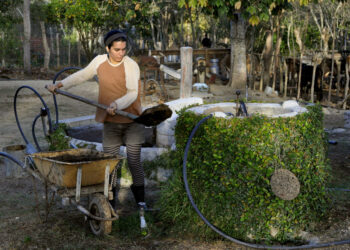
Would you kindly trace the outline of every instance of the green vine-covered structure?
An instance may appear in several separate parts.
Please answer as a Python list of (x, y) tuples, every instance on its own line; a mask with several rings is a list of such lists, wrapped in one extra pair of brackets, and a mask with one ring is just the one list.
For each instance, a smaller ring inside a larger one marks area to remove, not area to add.
[[(327, 159), (327, 142), (323, 127), (323, 116), (320, 105), (307, 107), (308, 111), (291, 117), (270, 118), (261, 114), (257, 114), (243, 118), (222, 118), (212, 117), (202, 124), (193, 138), (188, 156), (187, 169), (189, 185), (196, 204), (205, 217), (213, 224), (232, 237), (245, 241), (270, 243), (276, 241), (282, 243), (300, 240), (300, 230), (306, 230), (315, 222), (321, 219), (327, 212), (328, 199), (325, 186), (328, 180), (330, 170)], [(175, 131), (176, 143), (176, 160), (172, 160), (175, 170), (173, 176), (163, 188), (160, 202), (162, 219), (185, 232), (204, 237), (215, 237), (215, 233), (202, 221), (191, 206), (185, 192), (182, 174), (182, 160), (186, 144), (190, 134), (195, 126), (205, 115), (199, 115), (183, 109), (179, 114)], [(279, 169), (286, 169), (295, 175), (300, 183), (300, 192), (293, 200), (285, 200), (275, 195), (272, 191), (270, 183), (272, 175)]]

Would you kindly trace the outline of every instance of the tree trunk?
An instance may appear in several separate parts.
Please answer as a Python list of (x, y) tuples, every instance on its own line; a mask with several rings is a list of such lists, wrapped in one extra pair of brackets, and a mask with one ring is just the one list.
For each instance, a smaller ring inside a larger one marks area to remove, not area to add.
[(31, 60), (30, 45), (31, 31), (30, 12), (30, 0), (24, 0), (23, 8), (23, 22), (24, 30), (23, 49), (23, 56), (24, 70), (27, 74), (31, 72)]
[(151, 32), (153, 44), (154, 49), (158, 49), (155, 47), (157, 47), (155, 33), (155, 27), (153, 21), (153, 17), (152, 15), (150, 19), (149, 19), (151, 27)]
[(265, 44), (265, 48), (263, 56), (264, 69), (263, 74), (263, 83), (265, 86), (269, 86), (270, 84), (270, 70), (272, 58), (273, 48), (273, 32), (270, 30), (267, 31), (267, 36)]
[(348, 92), (349, 88), (349, 67), (350, 61), (350, 57), (349, 55), (346, 59), (345, 72), (346, 81), (344, 95), (344, 100), (343, 109), (346, 109), (347, 103), (346, 99), (347, 99)]
[(213, 41), (212, 46), (214, 48), (216, 48), (217, 40), (217, 27), (214, 23), (213, 31), (212, 40)]
[(315, 79), (317, 66), (317, 58), (315, 59), (314, 57), (313, 60), (313, 70), (312, 77), (311, 90), (310, 97), (311, 95), (310, 102), (313, 103), (314, 101), (314, 93)]
[(339, 98), (340, 95), (340, 91), (341, 85), (340, 87), (341, 73), (341, 61), (337, 60), (335, 61), (337, 62), (335, 62), (337, 66), (337, 93), (336, 93)]
[(59, 38), (59, 33), (56, 33), (56, 58), (57, 68), (61, 67), (60, 66), (60, 53)]
[(50, 45), (52, 53), (55, 54), (54, 45), (53, 31), (52, 27), (49, 28), (50, 38)]
[(179, 35), (180, 35), (180, 47), (183, 47), (184, 43), (184, 22), (183, 18), (184, 20), (184, 14), (182, 10), (181, 13), (180, 21), (181, 19), (180, 23), (181, 21), (180, 26), (180, 31), (181, 31)]
[(239, 12), (231, 21), (231, 26), (233, 26), (233, 29), (231, 33), (231, 48), (231, 66), (233, 63), (233, 69), (231, 72), (231, 87), (238, 90), (245, 91), (246, 89), (247, 80), (246, 57), (246, 45), (245, 41), (246, 25), (245, 21)]
[[(274, 57), (274, 61), (273, 80), (273, 84), (272, 89), (275, 90), (276, 84), (277, 71), (278, 71), (280, 63), (280, 59), (279, 57), (280, 51), (280, 47), (282, 39), (280, 36), (280, 25), (279, 18), (280, 20), (280, 15), (276, 17), (276, 27), (277, 33), (276, 35), (277, 39), (275, 49)], [(281, 80), (280, 81), (280, 94), (281, 92), (281, 87), (283, 90), (283, 86)]]
[(328, 40), (329, 42), (330, 37), (329, 30), (326, 28), (325, 27), (322, 31), (321, 36), (321, 38), (323, 42), (323, 51), (326, 55), (328, 53), (329, 49)]
[(248, 87), (249, 85), (250, 89), (255, 90), (255, 70), (256, 64), (255, 66), (256, 61), (254, 56), (254, 52), (255, 34), (255, 25), (252, 29), (250, 41), (250, 74), (248, 78), (248, 83), (249, 81)]
[(284, 85), (284, 92), (283, 97), (286, 97), (287, 96), (288, 82), (288, 68), (285, 60), (284, 59), (283, 65), (285, 74)]
[(196, 34), (194, 27), (194, 24), (192, 18), (191, 8), (189, 7), (187, 8), (188, 12), (190, 21), (192, 32), (192, 45), (195, 49), (196, 39), (197, 41)]
[[(335, 39), (335, 22), (333, 22), (333, 27), (334, 35), (332, 41), (332, 47), (331, 64), (331, 74), (329, 86), (328, 99), (328, 103), (331, 103), (331, 95), (333, 79), (334, 65), (334, 55)], [(327, 43), (327, 47), (328, 49), (328, 45)], [(328, 39), (327, 42), (328, 44)], [(326, 45), (325, 48), (326, 50)]]
[(68, 40), (68, 56), (67, 54), (68, 58), (68, 66), (72, 65), (71, 64), (71, 43), (69, 39)]
[(169, 43), (169, 39), (168, 32), (169, 22), (170, 14), (168, 10), (168, 7), (165, 7), (165, 11), (163, 15), (161, 12), (162, 28), (162, 33), (161, 31), (162, 39), (162, 49), (165, 50), (168, 48)]
[(81, 45), (79, 40), (77, 43), (77, 54), (78, 62), (78, 66), (81, 67)]
[[(292, 22), (288, 23), (287, 30), (287, 43), (289, 54), (289, 56), (292, 54), (290, 44), (290, 35), (292, 23), (290, 23)], [(291, 17), (291, 21), (293, 20)]]
[(229, 81), (229, 85), (231, 85), (233, 84), (233, 80), (231, 79), (233, 79), (232, 75), (234, 67), (233, 65), (234, 61), (234, 51), (233, 53), (234, 49), (233, 41), (234, 33), (234, 27), (232, 19), (230, 22), (230, 35), (231, 45), (230, 52), (231, 50), (230, 57), (230, 70)]
[(42, 34), (43, 45), (44, 49), (44, 68), (46, 71), (49, 67), (50, 57), (50, 49), (48, 45), (46, 33), (45, 24), (43, 21), (40, 21), (40, 25)]
[(263, 57), (265, 53), (265, 46), (260, 56), (260, 66), (261, 72), (260, 70), (260, 75), (259, 90), (262, 91), (263, 91), (263, 80), (264, 76), (265, 66), (264, 62)]
[(300, 32), (300, 28), (296, 28), (295, 27), (294, 32), (296, 39), (296, 41), (300, 49), (299, 67), (299, 74), (297, 92), (297, 100), (301, 99), (300, 98), (301, 92), (301, 84), (302, 66), (303, 49), (303, 45)]
[(279, 91), (280, 95), (282, 95), (284, 89), (283, 74), (284, 70), (283, 69), (283, 58), (281, 57), (279, 57), (279, 88), (280, 86)]
[[(5, 52), (5, 45), (3, 42), (2, 44), (1, 48), (2, 46), (1, 59), (1, 63), (2, 67), (6, 67)], [(1, 38), (4, 42), (5, 36), (4, 32), (1, 32)]]

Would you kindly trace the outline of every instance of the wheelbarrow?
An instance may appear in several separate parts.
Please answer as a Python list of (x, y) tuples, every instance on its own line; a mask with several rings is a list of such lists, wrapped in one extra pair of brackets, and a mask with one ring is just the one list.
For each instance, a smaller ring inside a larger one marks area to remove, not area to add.
[[(82, 212), (89, 221), (91, 231), (96, 235), (110, 234), (113, 221), (119, 219), (109, 201), (113, 199), (112, 185), (116, 184), (117, 175), (115, 167), (122, 158), (87, 149), (71, 149), (62, 151), (50, 152), (42, 152), (40, 147), (36, 138), (35, 127), (37, 121), (41, 116), (44, 135), (47, 136), (54, 128), (49, 109), (46, 103), (38, 92), (30, 86), (24, 85), (17, 89), (14, 98), (14, 110), (17, 126), (25, 142), (27, 156), (25, 162), (23, 163), (6, 153), (0, 151), (0, 155), (10, 159), (20, 166), (34, 177), (44, 183), (46, 187), (62, 198), (62, 204), (70, 203), (76, 206), (78, 210)], [(36, 147), (31, 144), (25, 135), (21, 126), (17, 111), (17, 99), (21, 90), (30, 89), (40, 100), (43, 106), (40, 110), (40, 112), (34, 119), (32, 126), (32, 134)], [(137, 122), (154, 125), (160, 121), (159, 117), (165, 119), (171, 115), (171, 110), (165, 106), (156, 110), (146, 111), (139, 117), (133, 117)], [(87, 209), (81, 204), (80, 199), (82, 195), (89, 195), (90, 201)], [(144, 231), (147, 226), (144, 220), (144, 213), (140, 211), (141, 230)], [(56, 107), (56, 124), (58, 120), (58, 113)], [(48, 122), (49, 128), (47, 132), (46, 125)]]
[[(36, 178), (45, 183), (47, 183), (50, 190), (62, 198), (62, 204), (66, 205), (71, 204), (75, 205), (77, 209), (85, 215), (89, 222), (90, 229), (94, 235), (101, 235), (110, 234), (112, 227), (112, 221), (117, 220), (118, 216), (113, 208), (110, 204), (109, 200), (113, 199), (112, 185), (113, 181), (109, 178), (116, 178), (116, 167), (121, 158), (97, 151), (89, 149), (68, 149), (68, 150), (49, 152), (39, 152), (31, 154), (26, 157), (25, 163), (20, 162), (4, 152), (0, 152), (1, 155), (11, 159)], [(81, 196), (89, 195), (89, 202), (87, 209), (80, 203)]]

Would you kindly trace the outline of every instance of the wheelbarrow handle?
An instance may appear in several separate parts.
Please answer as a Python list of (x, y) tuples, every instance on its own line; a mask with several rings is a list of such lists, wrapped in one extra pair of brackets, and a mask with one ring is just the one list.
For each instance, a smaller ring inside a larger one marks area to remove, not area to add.
[[(71, 93), (61, 90), (57, 88), (56, 90), (55, 88), (55, 93), (57, 93), (68, 97), (85, 103), (96, 107), (105, 110), (107, 110), (108, 106), (99, 103), (95, 101), (84, 98), (80, 96), (75, 95)], [(139, 117), (135, 115), (124, 111), (118, 110), (114, 110), (115, 114), (117, 114), (126, 117), (130, 119), (134, 120)]]

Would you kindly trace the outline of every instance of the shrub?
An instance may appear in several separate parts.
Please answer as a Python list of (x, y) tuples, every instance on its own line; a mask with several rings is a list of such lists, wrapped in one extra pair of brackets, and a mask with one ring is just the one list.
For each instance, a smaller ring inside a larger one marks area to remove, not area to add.
[[(297, 240), (298, 231), (307, 228), (311, 222), (315, 222), (324, 216), (327, 210), (328, 198), (326, 194), (325, 185), (329, 176), (329, 165), (326, 157), (327, 145), (322, 123), (323, 117), (320, 106), (308, 107), (308, 112), (289, 118), (270, 118), (260, 115), (255, 115), (244, 119), (238, 118), (227, 119), (221, 118), (210, 118), (198, 129), (192, 141), (187, 164), (188, 180), (192, 195), (199, 209), (210, 222), (231, 236), (245, 241), (270, 243), (274, 241), (284, 242)], [(177, 125), (175, 131), (177, 151), (177, 164), (173, 160), (176, 170), (172, 178), (163, 189), (160, 204), (162, 208), (162, 219), (177, 227), (200, 236), (212, 237), (216, 234), (204, 224), (191, 206), (185, 192), (181, 171), (183, 153), (189, 136), (194, 127), (204, 116), (182, 110), (179, 114)], [(275, 170), (280, 168), (287, 169), (296, 175), (300, 183), (300, 194), (294, 199), (289, 201), (280, 199), (271, 192), (270, 179)]]
[(59, 123), (57, 127), (54, 131), (47, 136), (47, 138), (46, 138), (49, 144), (49, 151), (56, 151), (68, 149), (70, 148), (69, 142), (70, 138), (66, 136), (66, 130), (68, 129), (68, 125), (64, 123)]

